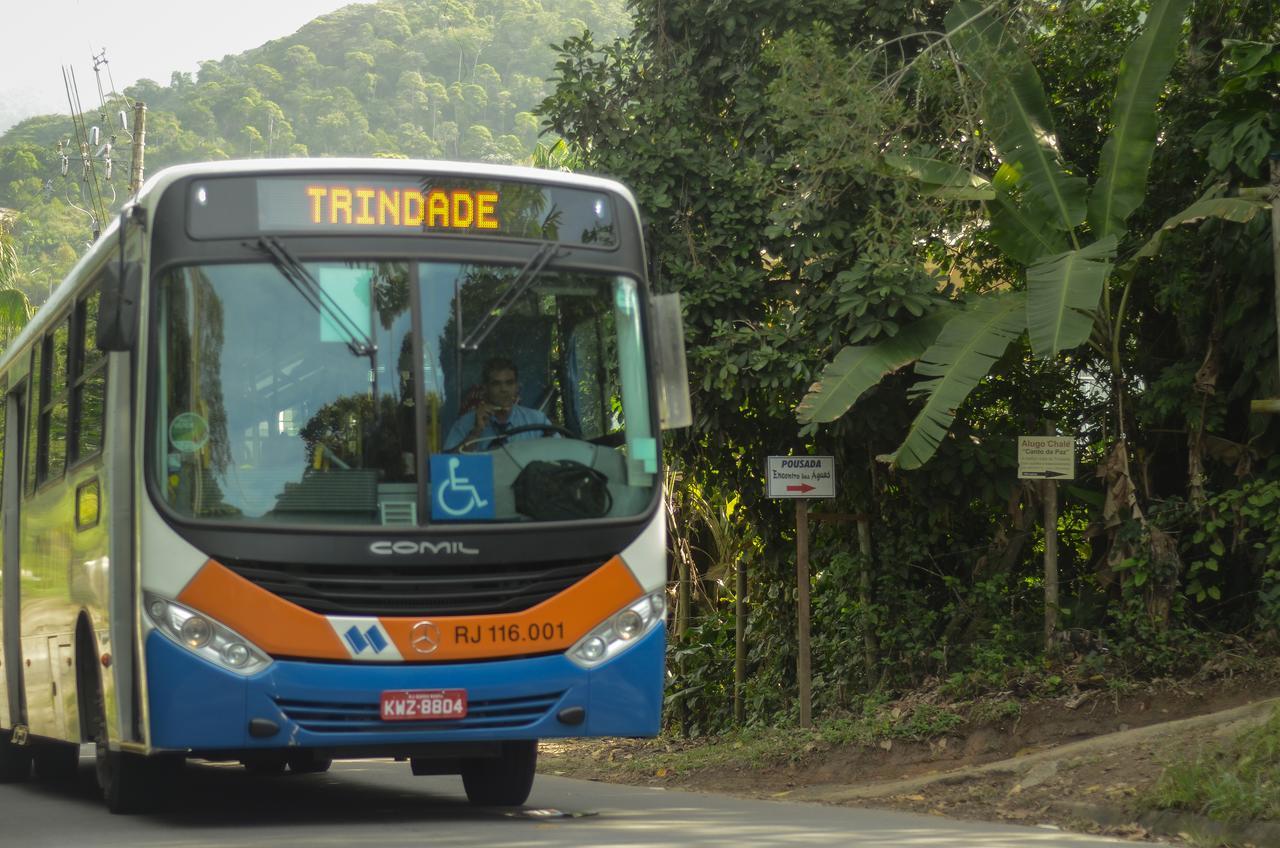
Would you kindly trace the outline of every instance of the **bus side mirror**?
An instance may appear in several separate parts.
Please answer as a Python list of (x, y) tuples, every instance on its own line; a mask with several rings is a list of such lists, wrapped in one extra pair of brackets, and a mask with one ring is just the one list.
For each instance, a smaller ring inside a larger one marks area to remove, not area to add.
[(683, 333), (683, 320), (679, 294), (655, 295), (652, 300), (653, 306), (655, 352), (658, 366), (657, 373), (658, 408), (661, 428), (667, 430), (691, 426), (692, 416)]
[(134, 349), (137, 339), (142, 273), (140, 262), (107, 262), (102, 279), (95, 342), (98, 349), (105, 352), (128, 351)]

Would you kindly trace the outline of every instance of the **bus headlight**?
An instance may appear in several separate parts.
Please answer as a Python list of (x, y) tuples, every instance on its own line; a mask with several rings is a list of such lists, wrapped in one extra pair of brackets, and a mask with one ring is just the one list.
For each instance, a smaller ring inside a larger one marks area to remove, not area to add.
[(665, 617), (666, 605), (665, 591), (658, 591), (645, 596), (612, 616), (577, 642), (568, 652), (569, 658), (581, 667), (590, 669), (617, 655), (629, 645), (661, 623)]
[(250, 675), (262, 670), (273, 661), (265, 653), (235, 632), (209, 617), (172, 600), (147, 591), (144, 595), (144, 608), (149, 619), (161, 633), (187, 650), (221, 667), (241, 675)]

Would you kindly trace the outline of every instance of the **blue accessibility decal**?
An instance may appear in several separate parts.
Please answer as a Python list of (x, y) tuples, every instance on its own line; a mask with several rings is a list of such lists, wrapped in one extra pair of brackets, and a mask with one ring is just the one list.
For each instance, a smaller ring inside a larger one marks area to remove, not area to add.
[(432, 454), (430, 458), (431, 498), (431, 515), (434, 520), (475, 520), (490, 519), (495, 516), (494, 499), (493, 460), (490, 454)]

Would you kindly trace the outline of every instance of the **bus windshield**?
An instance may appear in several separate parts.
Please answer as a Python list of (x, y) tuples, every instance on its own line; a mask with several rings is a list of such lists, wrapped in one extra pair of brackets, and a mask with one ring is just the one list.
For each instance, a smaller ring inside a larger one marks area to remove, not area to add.
[(297, 261), (287, 254), (259, 263), (190, 265), (170, 270), (159, 281), (152, 374), (149, 461), (153, 494), (181, 520), (351, 526), (592, 519), (638, 515), (649, 505), (655, 484), (657, 444), (652, 428), (637, 284), (626, 276), (542, 271), (543, 260), (520, 267), (482, 263), (398, 261)]

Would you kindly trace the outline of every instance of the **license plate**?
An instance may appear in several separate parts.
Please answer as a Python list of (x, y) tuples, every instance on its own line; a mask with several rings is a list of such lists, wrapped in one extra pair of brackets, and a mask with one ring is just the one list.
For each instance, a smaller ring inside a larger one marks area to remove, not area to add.
[(452, 720), (466, 717), (468, 708), (466, 690), (458, 689), (446, 690), (406, 690), (384, 691), (381, 696), (381, 720), (388, 721)]

